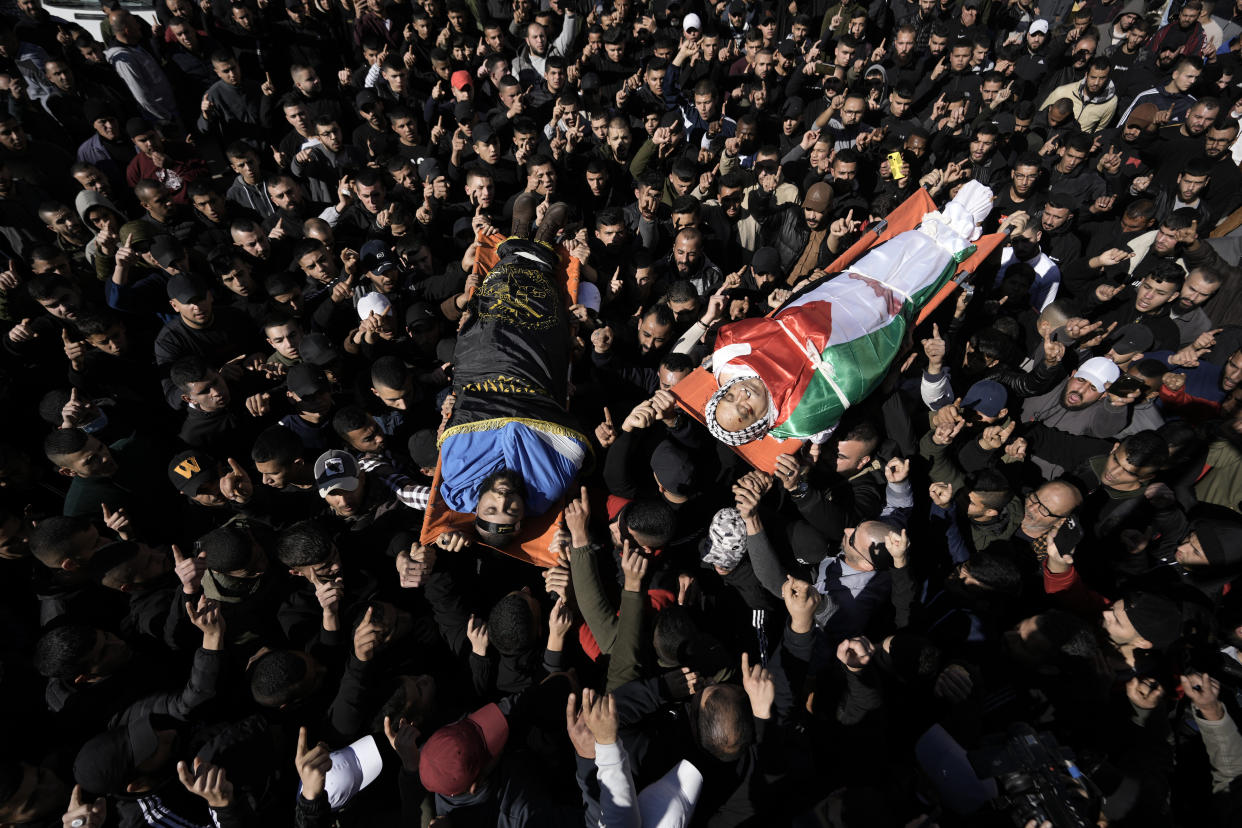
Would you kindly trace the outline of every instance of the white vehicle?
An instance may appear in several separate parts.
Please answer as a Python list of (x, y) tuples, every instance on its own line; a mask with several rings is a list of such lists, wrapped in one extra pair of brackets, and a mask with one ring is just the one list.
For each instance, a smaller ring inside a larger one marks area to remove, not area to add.
[[(101, 25), (106, 18), (106, 14), (101, 7), (99, 0), (52, 0), (42, 3), (42, 7), (52, 16), (63, 19), (80, 26), (98, 41), (102, 42)], [(120, 0), (121, 7), (152, 24), (156, 24), (156, 16), (150, 0)], [(17, 18), (21, 19), (21, 12), (14, 9), (8, 12)]]

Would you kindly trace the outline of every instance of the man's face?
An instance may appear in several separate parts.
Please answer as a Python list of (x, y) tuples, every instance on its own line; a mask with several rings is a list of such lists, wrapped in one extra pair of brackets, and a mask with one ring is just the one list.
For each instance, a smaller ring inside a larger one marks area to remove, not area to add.
[(66, 208), (57, 211), (47, 216), (46, 220), (50, 229), (59, 236), (69, 238), (77, 238), (84, 232), (85, 228), (80, 219), (72, 210)]
[(673, 332), (672, 326), (659, 323), (654, 315), (649, 314), (640, 321), (638, 328), (638, 341), (641, 353), (647, 354), (661, 350), (671, 339)]
[(753, 150), (757, 137), (757, 128), (755, 124), (744, 122), (737, 125), (735, 135), (743, 151)]
[(1114, 644), (1120, 647), (1129, 646), (1144, 640), (1132, 623), (1127, 615), (1124, 600), (1118, 599), (1102, 612), (1102, 626), (1106, 633)]
[(1101, 481), (1105, 486), (1120, 491), (1133, 491), (1148, 481), (1154, 476), (1158, 469), (1149, 467), (1139, 468), (1129, 461), (1126, 451), (1120, 443), (1116, 443), (1106, 459), (1104, 468), (1100, 476)]
[(1222, 129), (1208, 128), (1205, 135), (1204, 154), (1211, 159), (1222, 158), (1233, 144), (1237, 137), (1237, 129), (1232, 127)]
[(88, 335), (87, 339), (94, 348), (113, 356), (120, 356), (128, 350), (128, 341), (125, 329), (122, 325), (118, 324), (109, 328), (103, 333)]
[(1132, 27), (1126, 33), (1126, 49), (1131, 53), (1138, 49), (1145, 41), (1147, 37), (1146, 32), (1136, 27)]
[(988, 81), (981, 84), (980, 91), (980, 95), (982, 102), (986, 105), (991, 106), (994, 102), (1002, 86), (1001, 81)]
[(716, 98), (714, 94), (694, 94), (694, 104), (697, 114), (706, 122), (711, 122), (717, 118), (716, 107)]
[(895, 54), (899, 59), (904, 60), (912, 54), (916, 43), (916, 37), (915, 33), (907, 31), (903, 31), (898, 33), (894, 42), (894, 50)]
[(1143, 279), (1136, 291), (1135, 309), (1140, 313), (1153, 313), (1177, 297), (1179, 293), (1179, 286), (1175, 283), (1158, 281), (1149, 276)]
[(841, 123), (846, 127), (858, 125), (861, 121), (866, 109), (866, 103), (864, 99), (857, 97), (849, 97), (844, 102), (841, 113)]
[(226, 62), (221, 62), (213, 61), (212, 66), (218, 78), (230, 86), (236, 87), (240, 85), (242, 78), (239, 63), (235, 60), (231, 60)]
[(1170, 255), (1175, 249), (1178, 243), (1175, 231), (1162, 224), (1157, 228), (1157, 234), (1152, 244), (1152, 249), (1158, 254), (1162, 256)]
[(174, 207), (171, 193), (161, 185), (146, 193), (146, 198), (140, 201), (144, 209), (157, 221), (163, 221), (173, 213)]
[(1201, 73), (1200, 69), (1192, 65), (1184, 65), (1172, 74), (1172, 82), (1178, 92), (1185, 93), (1197, 82), (1198, 78)]
[(595, 233), (596, 237), (603, 245), (608, 246), (618, 243), (624, 242), (626, 235), (625, 225), (622, 223), (614, 225), (602, 225), (596, 228)]
[(0, 124), (0, 146), (12, 152), (23, 152), (28, 144), (28, 136), (22, 127), (15, 121), (8, 121)]
[(628, 154), (632, 138), (629, 128), (614, 126), (609, 126), (607, 132), (607, 139), (608, 145), (612, 151), (615, 158), (619, 159), (624, 159)]
[(519, 523), (525, 515), (525, 502), (519, 491), (508, 481), (503, 479), (494, 482), (490, 488), (480, 493), (476, 509), (477, 516), (493, 523), (511, 525)]
[(909, 113), (912, 102), (912, 98), (904, 97), (894, 89), (889, 94), (890, 114), (895, 118), (901, 119), (906, 117)]
[(1227, 393), (1233, 392), (1242, 382), (1242, 350), (1233, 353), (1223, 367), (1220, 382), (1221, 388)]
[(365, 494), (365, 485), (359, 485), (352, 490), (336, 489), (329, 492), (323, 497), (325, 504), (339, 517), (351, 517), (361, 513)]
[(1178, 12), (1177, 22), (1179, 27), (1184, 30), (1188, 30), (1198, 21), (1200, 10), (1184, 7)]
[(240, 248), (255, 259), (264, 260), (269, 258), (271, 251), (270, 242), (266, 235), (258, 232), (233, 229), (231, 233), (234, 245)]
[(1197, 102), (1188, 112), (1185, 121), (1185, 129), (1188, 134), (1195, 136), (1204, 134), (1210, 125), (1215, 121), (1219, 114), (1219, 107)]
[[(466, 188), (466, 193), (470, 202), (476, 206), (486, 209), (492, 205), (495, 190), (492, 178), (485, 176), (475, 176), (470, 178)], [(443, 180), (447, 186), (447, 178), (437, 179), (437, 183)]]
[(274, 326), (266, 329), (267, 340), (276, 352), (288, 359), (295, 360), (300, 358), (299, 346), (302, 340), (302, 332), (300, 326), (292, 324)]
[(678, 273), (684, 276), (696, 272), (702, 264), (703, 259), (701, 239), (687, 234), (679, 235), (674, 247), (673, 254)]
[(836, 470), (838, 474), (850, 476), (864, 468), (871, 460), (867, 445), (863, 442), (858, 440), (842, 440), (837, 443), (836, 460)]
[(817, 141), (812, 147), (808, 157), (809, 162), (813, 168), (819, 171), (825, 171), (829, 166), (829, 162), (831, 158), (831, 144), (827, 141)]
[(1071, 214), (1068, 208), (1045, 205), (1041, 217), (1041, 226), (1045, 232), (1054, 232), (1065, 226), (1068, 222)]
[(268, 186), (268, 195), (274, 206), (280, 209), (295, 212), (304, 204), (304, 195), (295, 181), (291, 178), (284, 177), (277, 180), (275, 184)]
[(1046, 33), (1042, 32), (1028, 32), (1026, 38), (1028, 47), (1030, 51), (1037, 51), (1043, 46), (1046, 41), (1047, 37)]
[(212, 371), (206, 380), (199, 382), (189, 383), (182, 396), (185, 402), (209, 413), (224, 409), (232, 398), (229, 389), (224, 379), (218, 372)]
[(1078, 149), (1070, 147), (1062, 147), (1059, 153), (1060, 157), (1057, 167), (1058, 171), (1064, 174), (1068, 174), (1073, 172), (1080, 167), (1087, 157), (1086, 153)]
[(1211, 283), (1205, 278), (1200, 270), (1195, 269), (1190, 272), (1184, 281), (1173, 308), (1179, 315), (1183, 315), (1207, 302), (1220, 289), (1220, 283)]
[(531, 24), (527, 29), (526, 43), (532, 53), (539, 56), (543, 56), (547, 48), (547, 37), (546, 32), (543, 26), (539, 24)]
[(1097, 95), (1103, 91), (1107, 84), (1109, 79), (1109, 69), (1105, 68), (1093, 68), (1087, 71), (1086, 80), (1086, 85), (1087, 91), (1093, 95)]
[(355, 183), (354, 190), (360, 204), (369, 212), (374, 214), (379, 212), (387, 206), (386, 192), (383, 183), (377, 183), (370, 185)]
[(326, 248), (320, 247), (302, 256), (298, 261), (298, 265), (307, 276), (321, 283), (327, 283), (338, 277), (339, 271), (336, 260), (329, 254)]
[(836, 67), (848, 67), (852, 64), (856, 50), (854, 46), (848, 44), (843, 42), (838, 42), (835, 48), (833, 62)]
[(969, 152), (971, 161), (975, 163), (984, 163), (992, 153), (996, 143), (996, 135), (992, 134), (983, 133), (977, 135), (972, 139)]
[(588, 171), (586, 174), (586, 181), (592, 195), (596, 197), (600, 197), (604, 194), (607, 187), (608, 180), (608, 176), (606, 172), (594, 172)]
[(969, 46), (963, 45), (953, 47), (949, 54), (949, 64), (952, 71), (957, 72), (963, 72), (968, 68), (972, 50)]
[(834, 181), (848, 182), (855, 180), (857, 173), (857, 163), (852, 161), (848, 161), (838, 158), (832, 163), (832, 177)]
[(398, 389), (379, 384), (372, 386), (373, 393), (388, 407), (397, 410), (408, 410), (413, 396), (413, 380), (409, 379), (402, 388)]
[(1098, 391), (1090, 381), (1076, 376), (1070, 376), (1062, 395), (1062, 405), (1069, 410), (1077, 410), (1085, 408), (1100, 399), (1104, 392)]
[(260, 178), (260, 163), (257, 155), (252, 152), (240, 157), (229, 156), (230, 166), (235, 173), (242, 177), (243, 181), (249, 185), (258, 186)]
[(766, 416), (769, 410), (770, 398), (762, 380), (754, 377), (736, 382), (725, 392), (717, 406), (715, 417), (718, 424), (727, 431), (734, 432), (749, 427)]
[(771, 73), (773, 60), (772, 55), (765, 53), (756, 55), (753, 66), (753, 72), (756, 77), (760, 79), (766, 79)]
[(334, 153), (340, 152), (343, 147), (343, 135), (340, 126), (336, 123), (325, 125), (316, 125), (316, 135), (328, 150)]
[(683, 379), (689, 375), (690, 371), (677, 371), (661, 366), (658, 371), (659, 388), (666, 391), (670, 390), (675, 386)]
[(742, 192), (740, 187), (728, 187), (721, 185), (718, 190), (718, 197), (721, 205), (727, 218), (731, 220), (736, 220), (742, 215)]
[(75, 178), (83, 189), (92, 190), (106, 195), (110, 190), (110, 185), (107, 179), (98, 168), (92, 166), (88, 169), (73, 173)]
[(1177, 183), (1179, 199), (1185, 203), (1192, 204), (1196, 202), (1208, 183), (1208, 175), (1195, 175), (1184, 172), (1178, 175)]
[(663, 92), (663, 85), (665, 78), (667, 72), (663, 69), (649, 69), (645, 74), (645, 81), (648, 89), (653, 95), (662, 96)]
[(1190, 532), (1178, 545), (1175, 552), (1175, 558), (1180, 565), (1187, 566), (1209, 566), (1210, 562), (1205, 553), (1196, 532)]
[(500, 160), (500, 153), (497, 141), (493, 139), (486, 142), (476, 140), (473, 145), (476, 154), (481, 161), (490, 165), (494, 165)]
[(1024, 514), (1021, 526), (1022, 531), (1030, 537), (1040, 537), (1059, 524), (1070, 514), (1074, 506), (1061, 487), (1056, 485), (1045, 484), (1026, 496), (1024, 507)]
[(77, 312), (81, 307), (81, 298), (75, 290), (69, 289), (59, 290), (49, 298), (38, 300), (40, 305), (51, 315), (59, 319), (70, 321), (77, 318)]
[(373, 454), (384, 450), (384, 432), (373, 422), (369, 422), (364, 426), (345, 433), (345, 440), (354, 451), (366, 454)]
[(306, 106), (300, 102), (283, 108), (284, 115), (287, 122), (294, 130), (303, 135), (307, 134), (310, 128), (309, 123), (309, 112)]
[(926, 155), (928, 148), (928, 141), (924, 136), (912, 134), (908, 136), (902, 148), (918, 159), (922, 159)]
[(89, 436), (82, 450), (64, 458), (64, 467), (70, 470), (74, 476), (85, 478), (108, 478), (114, 476), (118, 470), (118, 466), (109, 447), (93, 436)]
[(1145, 231), (1151, 226), (1152, 222), (1151, 218), (1140, 216), (1133, 216), (1128, 213), (1124, 213), (1120, 218), (1120, 226), (1123, 233), (1136, 233)]
[(547, 196), (553, 195), (556, 191), (558, 181), (555, 166), (549, 163), (544, 165), (536, 166), (531, 170), (530, 175), (536, 183), (536, 192), (542, 195)]
[(967, 495), (966, 515), (969, 520), (976, 523), (987, 521), (996, 516), (996, 511), (982, 502), (980, 494), (971, 490)]
[(70, 90), (73, 85), (74, 78), (71, 69), (68, 64), (62, 61), (49, 61), (45, 66), (45, 73), (49, 81), (59, 89), (66, 91)]

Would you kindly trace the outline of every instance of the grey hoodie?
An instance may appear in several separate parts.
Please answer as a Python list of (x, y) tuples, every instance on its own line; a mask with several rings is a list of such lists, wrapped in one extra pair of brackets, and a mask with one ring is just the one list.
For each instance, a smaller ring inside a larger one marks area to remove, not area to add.
[[(126, 222), (126, 216), (107, 198), (94, 190), (82, 189), (75, 198), (75, 207), (80, 218), (87, 228), (95, 232), (95, 228), (88, 218), (88, 212), (91, 208), (100, 206), (109, 209), (119, 217), (122, 224)], [(93, 237), (87, 244), (84, 250), (84, 255), (88, 264), (94, 266), (96, 254), (96, 241)]]

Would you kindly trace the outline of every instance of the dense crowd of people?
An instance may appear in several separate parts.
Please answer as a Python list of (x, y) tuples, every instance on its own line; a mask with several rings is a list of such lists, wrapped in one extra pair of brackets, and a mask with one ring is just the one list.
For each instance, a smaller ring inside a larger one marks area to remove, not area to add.
[[(99, 37), (23, 0), (0, 23), (0, 367), (6, 427), (0, 442), (0, 826), (563, 826), (1239, 825), (1242, 814), (1242, 319), (1242, 0), (848, 1), (664, 0), (156, 0), (150, 20), (103, 0)], [(790, 414), (742, 379), (704, 419), (677, 404), (675, 385), (711, 360), (721, 327), (780, 309), (921, 188), (942, 207), (972, 180), (995, 197), (981, 229), (1006, 239), (906, 340), (876, 390), (828, 429), (758, 471), (732, 450)], [(538, 514), (558, 515), (542, 567), (517, 554), (517, 533)], [(508, 462), (465, 462), (490, 450), (573, 484), (559, 501)], [(487, 319), (519, 320), (531, 339), (481, 340)], [(427, 513), (451, 506), (474, 522), (427, 533)], [(553, 380), (538, 388), (508, 369), (536, 357)], [(574, 291), (546, 288), (545, 275), (573, 270)], [(521, 425), (496, 437), (482, 421)]]

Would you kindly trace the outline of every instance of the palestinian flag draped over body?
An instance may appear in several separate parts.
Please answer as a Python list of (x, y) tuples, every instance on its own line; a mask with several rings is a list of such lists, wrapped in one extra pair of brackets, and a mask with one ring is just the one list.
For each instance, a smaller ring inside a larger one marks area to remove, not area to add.
[(767, 387), (772, 411), (769, 434), (779, 439), (810, 437), (835, 426), (847, 408), (862, 401), (878, 386), (900, 349), (907, 330), (922, 309), (953, 276), (958, 263), (974, 252), (969, 240), (978, 234), (973, 225), (986, 213), (992, 196), (986, 186), (967, 186), (943, 213), (928, 213), (919, 229), (902, 232), (876, 247), (837, 274), (805, 286), (771, 316), (732, 323), (721, 328), (713, 356), (713, 370), (722, 386), (729, 376), (757, 374)]

